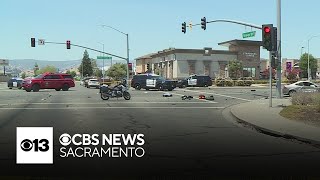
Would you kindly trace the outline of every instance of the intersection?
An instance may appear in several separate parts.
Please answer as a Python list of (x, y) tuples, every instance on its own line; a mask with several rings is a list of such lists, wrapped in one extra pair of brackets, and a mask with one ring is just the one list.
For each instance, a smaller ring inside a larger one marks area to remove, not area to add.
[[(143, 171), (150, 173), (171, 173), (175, 174), (202, 173), (209, 175), (214, 175), (228, 173), (259, 173), (269, 170), (275, 173), (279, 172), (296, 173), (300, 171), (294, 171), (297, 167), (294, 162), (299, 161), (301, 166), (313, 168), (312, 164), (320, 161), (320, 149), (303, 143), (266, 135), (240, 125), (228, 111), (228, 107), (237, 104), (267, 97), (269, 91), (265, 88), (218, 88), (214, 87), (201, 88), (176, 89), (171, 92), (173, 97), (162, 97), (163, 91), (150, 91), (129, 89), (133, 99), (128, 101), (116, 98), (104, 101), (100, 98), (98, 89), (89, 89), (79, 86), (66, 92), (58, 92), (50, 90), (42, 90), (36, 93), (28, 93), (22, 90), (5, 90), (2, 85), (0, 92), (1, 101), (0, 108), (1, 147), (0, 159), (2, 168), (10, 170), (18, 170), (22, 173), (29, 170), (30, 166), (15, 166), (15, 128), (25, 126), (54, 127), (54, 165), (52, 169), (45, 166), (38, 167), (44, 172), (50, 173), (50, 170), (61, 173), (66, 172), (66, 166), (73, 167), (67, 171), (86, 172), (85, 169), (95, 172), (100, 173), (106, 168), (112, 169), (115, 173), (118, 167), (134, 172)], [(145, 135), (146, 144), (144, 146), (146, 153), (142, 159), (102, 159), (94, 160), (89, 158), (81, 159), (61, 159), (58, 155), (58, 139), (60, 134), (65, 133), (141, 133)], [(215, 101), (197, 99), (198, 94), (214, 95)], [(192, 100), (181, 100), (182, 95), (194, 96)]]

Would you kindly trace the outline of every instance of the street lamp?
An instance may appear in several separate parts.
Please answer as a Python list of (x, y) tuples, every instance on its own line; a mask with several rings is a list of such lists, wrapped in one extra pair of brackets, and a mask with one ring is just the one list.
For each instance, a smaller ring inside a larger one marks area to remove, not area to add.
[(107, 25), (101, 25), (101, 27), (107, 27), (112, 29), (122, 34), (126, 35), (127, 43), (127, 64), (126, 62), (127, 66), (126, 66), (127, 68), (127, 85), (129, 85), (129, 67), (128, 69), (129, 61), (129, 34), (123, 32), (117, 29)]
[(310, 70), (310, 55), (309, 51), (310, 41), (314, 38), (320, 36), (318, 35), (314, 36), (312, 36), (312, 37), (308, 39), (308, 78), (309, 82), (311, 80), (310, 73), (311, 75)]
[[(104, 58), (104, 52), (102, 56), (103, 56), (103, 62), (102, 73), (104, 79), (105, 77), (105, 71), (104, 67), (105, 69)], [(99, 42), (97, 42), (103, 46), (103, 53), (104, 51), (104, 44)]]
[(306, 47), (301, 47), (301, 53), (300, 60), (301, 60), (303, 52), (303, 49)]

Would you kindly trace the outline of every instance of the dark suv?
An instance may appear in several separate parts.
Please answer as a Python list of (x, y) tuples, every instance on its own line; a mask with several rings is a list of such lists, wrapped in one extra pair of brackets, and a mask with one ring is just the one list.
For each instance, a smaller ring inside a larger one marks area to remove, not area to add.
[(33, 92), (37, 92), (41, 89), (55, 89), (56, 91), (60, 91), (61, 89), (64, 91), (68, 91), (70, 87), (75, 87), (74, 79), (73, 79), (71, 75), (67, 74), (50, 73), (46, 73), (44, 74), (38, 75), (38, 76), (32, 79), (25, 79), (22, 84), (23, 84), (23, 88), (28, 92), (30, 92), (32, 90)]
[(209, 76), (203, 75), (193, 75), (189, 77), (178, 81), (177, 85), (179, 88), (192, 87), (205, 87), (212, 86), (212, 80)]
[(160, 76), (159, 75), (151, 74), (140, 74), (138, 75), (134, 75), (132, 80), (131, 81), (131, 87), (135, 88), (137, 90), (144, 89), (148, 90), (150, 89), (167, 90), (172, 91), (176, 86), (176, 81), (170, 80), (166, 80)]

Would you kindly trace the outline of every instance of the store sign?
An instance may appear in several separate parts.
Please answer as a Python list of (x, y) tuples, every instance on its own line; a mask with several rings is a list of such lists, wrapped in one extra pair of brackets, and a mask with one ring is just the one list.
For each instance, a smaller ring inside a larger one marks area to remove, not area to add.
[(250, 52), (245, 52), (242, 54), (248, 57), (255, 57), (257, 54), (258, 53)]
[(287, 71), (291, 71), (292, 67), (292, 62), (286, 62), (286, 69)]

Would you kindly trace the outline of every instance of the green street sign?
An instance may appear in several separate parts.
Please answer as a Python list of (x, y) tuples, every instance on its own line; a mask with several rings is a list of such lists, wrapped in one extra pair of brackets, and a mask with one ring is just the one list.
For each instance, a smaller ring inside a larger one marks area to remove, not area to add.
[(252, 32), (247, 32), (242, 34), (243, 38), (245, 38), (254, 37), (256, 33), (256, 31), (250, 31)]
[(97, 59), (110, 59), (111, 61), (112, 57), (108, 56), (97, 56)]

